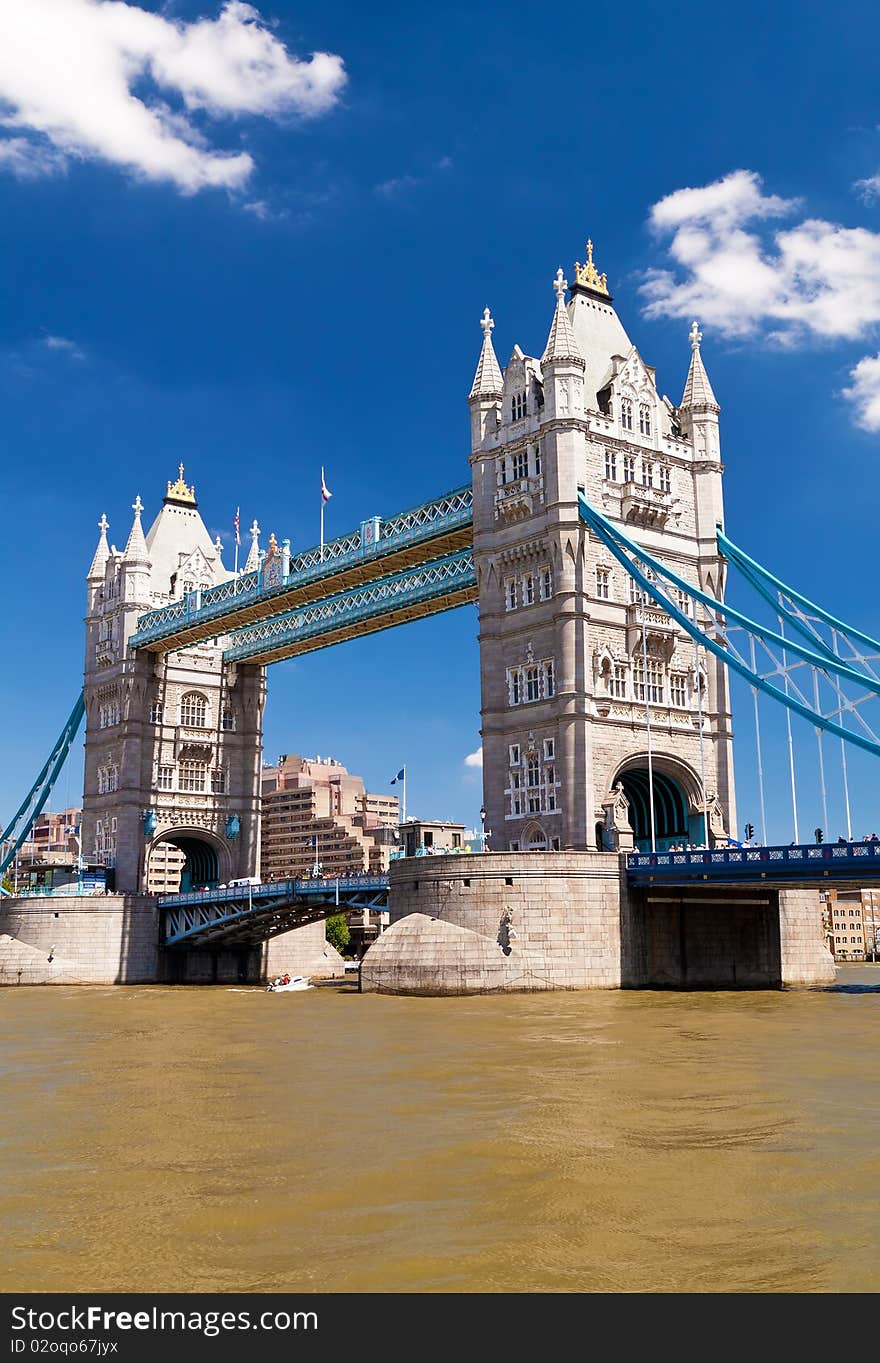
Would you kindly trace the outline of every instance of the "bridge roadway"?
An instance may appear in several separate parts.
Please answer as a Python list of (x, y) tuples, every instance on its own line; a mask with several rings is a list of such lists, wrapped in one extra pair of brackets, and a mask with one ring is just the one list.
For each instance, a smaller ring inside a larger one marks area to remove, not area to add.
[(158, 904), (163, 920), (163, 945), (170, 948), (253, 946), (281, 933), (339, 912), (358, 910), (385, 911), (388, 907), (388, 877), (364, 874), (337, 879), (295, 879), (188, 892), (159, 899)]
[[(158, 902), (163, 918), (163, 944), (170, 948), (256, 945), (270, 937), (337, 912), (352, 910), (386, 911), (389, 906), (389, 876), (363, 874), (339, 879), (297, 879), (190, 892), (161, 898)], [(664, 885), (676, 886), (784, 883), (791, 885), (826, 887), (830, 881), (862, 886), (880, 884), (880, 842), (716, 849), (682, 852), (624, 853), (626, 881), (633, 887)]]
[(709, 881), (714, 884), (784, 882), (808, 886), (826, 886), (830, 880), (865, 886), (880, 884), (880, 842), (863, 841), (831, 844), (718, 848), (680, 852), (630, 853), (626, 855), (626, 875), (628, 883), (635, 886), (652, 884), (687, 885)]
[[(285, 575), (269, 586), (265, 569), (243, 574), (204, 592), (189, 592), (183, 599), (141, 615), (131, 646), (156, 652), (174, 651), (314, 603), (338, 597), (349, 589), (454, 556), (473, 547), (472, 489), (468, 485), (388, 519), (374, 517), (362, 523), (361, 529), (291, 557)], [(422, 611), (417, 600), (410, 602), (411, 613), (430, 614), (442, 608), (436, 594), (429, 595)], [(475, 583), (468, 599), (476, 599)], [(463, 604), (456, 599), (448, 605)]]

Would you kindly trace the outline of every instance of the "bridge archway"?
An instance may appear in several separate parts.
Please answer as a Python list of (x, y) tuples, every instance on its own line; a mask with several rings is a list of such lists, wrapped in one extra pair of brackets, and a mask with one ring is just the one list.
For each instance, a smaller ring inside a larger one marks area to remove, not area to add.
[(548, 840), (545, 830), (538, 824), (531, 824), (524, 831), (522, 842), (523, 851), (543, 851), (548, 850)]
[(629, 803), (629, 816), (637, 848), (643, 851), (651, 851), (651, 816), (650, 787), (653, 783), (654, 825), (657, 851), (665, 851), (672, 845), (704, 841), (703, 819), (699, 807), (701, 800), (699, 780), (687, 765), (679, 760), (661, 755), (652, 757), (653, 781), (649, 782), (647, 755), (631, 759), (621, 766), (612, 781), (612, 787), (619, 782)]
[(147, 861), (147, 889), (159, 893), (175, 893), (217, 884), (228, 880), (231, 874), (231, 859), (228, 849), (219, 838), (203, 829), (182, 828), (164, 831), (155, 838), (149, 847)]

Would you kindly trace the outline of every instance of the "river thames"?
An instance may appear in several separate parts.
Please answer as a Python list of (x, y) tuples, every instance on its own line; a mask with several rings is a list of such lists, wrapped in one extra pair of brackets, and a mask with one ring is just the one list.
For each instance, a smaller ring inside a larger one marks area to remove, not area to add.
[(753, 993), (588, 992), (449, 999), (411, 999), (358, 994), (348, 985), (283, 996), (223, 988), (25, 988), (0, 990), (2, 1101), (0, 1108), (0, 1207), (4, 1241), (0, 1285), (5, 1291), (876, 1291), (880, 1286), (880, 966), (841, 968), (836, 990)]

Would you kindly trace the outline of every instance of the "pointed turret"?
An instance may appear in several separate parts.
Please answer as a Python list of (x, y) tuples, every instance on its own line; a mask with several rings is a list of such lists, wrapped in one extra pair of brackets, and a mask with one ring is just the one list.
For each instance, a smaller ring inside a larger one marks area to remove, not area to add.
[(565, 303), (568, 282), (559, 268), (553, 282), (556, 299), (556, 307), (546, 347), (541, 361), (546, 415), (555, 418), (583, 415), (584, 406), (584, 377), (586, 362), (575, 335)]
[(109, 550), (106, 531), (110, 526), (105, 514), (103, 513), (98, 525), (100, 532), (100, 536), (91, 565), (87, 575), (87, 582), (104, 582), (105, 570), (109, 557)]
[(703, 337), (694, 319), (689, 337), (692, 349), (690, 366), (679, 410), (702, 411), (713, 411), (717, 414), (720, 410), (701, 357), (700, 344)]
[(585, 360), (578, 346), (565, 304), (565, 294), (569, 284), (559, 267), (553, 285), (556, 295), (556, 307), (542, 361), (542, 367), (557, 361), (571, 362), (583, 369), (585, 365)]
[(259, 545), (259, 541), (260, 527), (255, 519), (250, 529), (251, 539), (251, 544), (243, 572), (258, 571), (261, 559)]
[(220, 535), (218, 534), (215, 540), (215, 547), (217, 566), (220, 573), (224, 573), (225, 571), (222, 561), (222, 555), (223, 547)]
[(483, 332), (482, 348), (468, 400), (471, 413), (472, 450), (479, 448), (486, 436), (497, 428), (497, 413), (503, 390), (503, 379), (492, 342), (491, 333), (495, 324), (487, 306), (479, 323)]
[(150, 567), (150, 561), (141, 523), (141, 513), (144, 508), (139, 494), (132, 507), (135, 515), (123, 555), (124, 564)]
[(487, 306), (479, 323), (483, 332), (483, 344), (468, 401), (492, 398), (497, 399), (501, 397), (503, 386), (502, 374), (494, 350), (491, 335), (495, 325)]

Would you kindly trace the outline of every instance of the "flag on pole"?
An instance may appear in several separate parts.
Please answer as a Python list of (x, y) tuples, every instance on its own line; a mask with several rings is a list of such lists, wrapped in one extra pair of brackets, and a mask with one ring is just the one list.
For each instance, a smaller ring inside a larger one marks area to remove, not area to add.
[(240, 534), (240, 507), (237, 507), (234, 519), (235, 544), (239, 547), (241, 543)]
[(321, 474), (321, 492), (322, 502), (325, 503), (330, 499), (332, 495), (326, 485), (323, 466), (322, 465)]
[(391, 779), (390, 784), (394, 784), (399, 781), (403, 781), (405, 777), (405, 768), (401, 768), (395, 777)]

